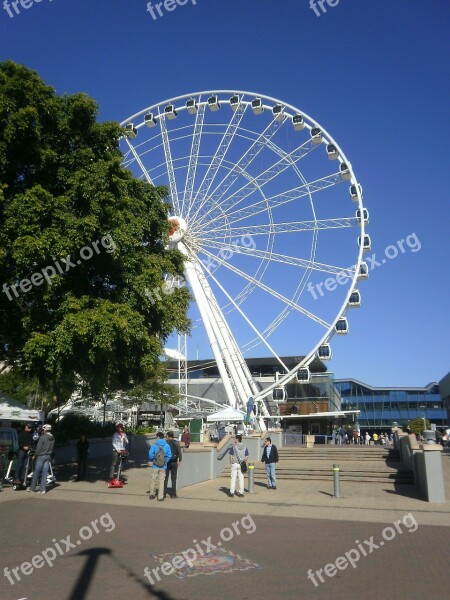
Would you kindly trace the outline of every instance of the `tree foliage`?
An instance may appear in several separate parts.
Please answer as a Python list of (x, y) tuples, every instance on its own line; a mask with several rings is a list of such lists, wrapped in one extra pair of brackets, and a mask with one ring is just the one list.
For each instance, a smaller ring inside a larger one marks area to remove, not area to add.
[(105, 392), (132, 387), (148, 382), (157, 387), (164, 379), (164, 370), (160, 360), (165, 340), (175, 330), (186, 332), (189, 328), (187, 313), (189, 294), (185, 288), (176, 289), (170, 294), (148, 294), (148, 290), (162, 289), (165, 277), (183, 273), (183, 258), (180, 252), (166, 249), (168, 232), (166, 188), (156, 188), (136, 178), (123, 166), (118, 141), (125, 131), (115, 122), (97, 123), (98, 109), (94, 100), (81, 93), (60, 97), (32, 71), (9, 61), (0, 63), (0, 286), (0, 358), (26, 369), (46, 387), (61, 397), (67, 397), (74, 387), (77, 374), (85, 381), (91, 394), (97, 397)]
[[(417, 434), (421, 434), (424, 430), (425, 429), (424, 424), (424, 419), (419, 417), (418, 417), (410, 421), (409, 421), (408, 425), (411, 432)], [(429, 430), (431, 425), (430, 426), (430, 421), (426, 420), (426, 429)]]
[(36, 377), (32, 377), (27, 373), (22, 373), (17, 370), (9, 370), (0, 374), (0, 391), (8, 397), (13, 399), (31, 408), (40, 409), (41, 405), (48, 404), (51, 399), (46, 395), (44, 390), (42, 390)]

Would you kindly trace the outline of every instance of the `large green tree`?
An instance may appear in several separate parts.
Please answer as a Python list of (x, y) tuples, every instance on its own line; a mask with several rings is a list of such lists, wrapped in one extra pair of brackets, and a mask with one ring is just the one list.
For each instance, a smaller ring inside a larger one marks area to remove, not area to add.
[(189, 299), (188, 291), (182, 286), (163, 294), (165, 277), (182, 274), (184, 257), (177, 251), (167, 249), (169, 208), (165, 188), (156, 188), (136, 178), (123, 165), (118, 141), (125, 131), (115, 122), (99, 123), (97, 103), (83, 93), (60, 97), (32, 71), (9, 61), (0, 63), (0, 286), (0, 358), (27, 370), (58, 398), (68, 397), (79, 377), (85, 382), (88, 392), (97, 398), (111, 391), (141, 385), (157, 391), (165, 376), (160, 358), (165, 340), (175, 330), (183, 332), (190, 328), (186, 315)]

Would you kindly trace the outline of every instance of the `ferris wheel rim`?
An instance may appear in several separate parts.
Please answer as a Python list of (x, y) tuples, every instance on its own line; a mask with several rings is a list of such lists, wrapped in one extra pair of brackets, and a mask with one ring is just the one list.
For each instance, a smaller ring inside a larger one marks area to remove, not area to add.
[[(207, 105), (207, 99), (201, 101), (201, 98), (213, 95), (242, 95), (241, 102), (249, 107), (251, 100), (246, 100), (247, 97), (260, 99), (275, 105), (281, 104), (285, 110), (289, 110), (293, 112), (291, 116), (299, 114), (306, 120), (305, 127), (311, 130), (313, 126), (319, 127), (323, 134), (323, 142), (335, 145), (342, 160), (347, 166), (351, 175), (349, 181), (359, 189), (359, 183), (351, 163), (347, 158), (341, 147), (323, 126), (302, 110), (288, 103), (264, 94), (239, 90), (204, 90), (167, 99), (152, 105), (132, 115), (120, 124), (125, 127), (127, 124), (149, 112), (169, 104), (174, 104), (187, 99), (199, 99), (199, 104)], [(357, 287), (358, 275), (363, 259), (364, 247), (360, 244), (353, 277), (343, 302), (336, 316), (323, 336), (295, 367), (271, 386), (267, 388), (257, 397), (262, 398), (270, 394), (273, 389), (292, 379), (298, 369), (307, 366), (313, 361), (320, 346), (328, 342), (333, 336), (335, 327), (338, 321), (347, 314), (349, 300), (352, 293)], [(362, 201), (362, 193), (357, 188), (358, 206), (362, 213), (364, 209)], [(361, 219), (359, 225), (361, 240), (365, 235), (365, 221)], [(177, 110), (187, 110), (182, 106), (176, 106)], [(137, 124), (138, 129), (144, 126), (144, 122)], [(158, 117), (164, 117), (160, 112)], [(271, 108), (267, 104), (264, 108)]]

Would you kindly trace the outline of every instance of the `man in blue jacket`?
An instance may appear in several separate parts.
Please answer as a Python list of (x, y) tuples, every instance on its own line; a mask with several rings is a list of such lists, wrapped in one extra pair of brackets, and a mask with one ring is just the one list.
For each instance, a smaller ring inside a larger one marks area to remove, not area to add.
[(279, 460), (278, 452), (276, 446), (272, 444), (270, 436), (265, 439), (265, 444), (263, 450), (261, 461), (263, 463), (265, 463), (268, 484), (267, 485), (267, 489), (276, 490), (276, 464)]
[(152, 500), (156, 497), (155, 491), (158, 487), (158, 501), (164, 501), (164, 491), (165, 473), (167, 468), (167, 464), (171, 458), (171, 448), (164, 438), (164, 433), (160, 431), (157, 434), (156, 442), (150, 447), (149, 454), (149, 459), (152, 463), (149, 498)]

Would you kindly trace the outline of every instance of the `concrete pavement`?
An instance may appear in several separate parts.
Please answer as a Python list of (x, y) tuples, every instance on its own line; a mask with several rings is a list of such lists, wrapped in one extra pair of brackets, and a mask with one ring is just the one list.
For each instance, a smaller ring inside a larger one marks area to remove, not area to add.
[[(109, 490), (104, 480), (106, 462), (90, 469), (88, 482), (75, 482), (70, 479), (75, 470), (69, 467), (57, 469), (59, 485), (44, 496), (6, 489), (0, 494), (1, 534), (0, 559), (0, 597), (4, 600), (87, 600), (131, 597), (135, 600), (154, 598), (169, 600), (222, 598), (263, 599), (282, 596), (286, 599), (309, 598), (313, 599), (346, 598), (355, 591), (369, 600), (378, 600), (381, 594), (407, 600), (412, 594), (438, 600), (448, 595), (448, 545), (450, 538), (450, 503), (431, 504), (417, 498), (412, 487), (390, 484), (342, 482), (340, 499), (333, 498), (332, 474), (329, 481), (280, 481), (277, 491), (269, 491), (257, 483), (255, 493), (232, 499), (227, 496), (228, 479), (222, 478), (182, 489), (178, 499), (159, 502), (148, 500), (149, 471), (145, 459), (134, 457), (124, 474), (127, 482), (123, 489)], [(450, 499), (449, 478), (450, 454), (443, 457), (447, 494)], [(188, 453), (181, 468), (189, 468)]]

